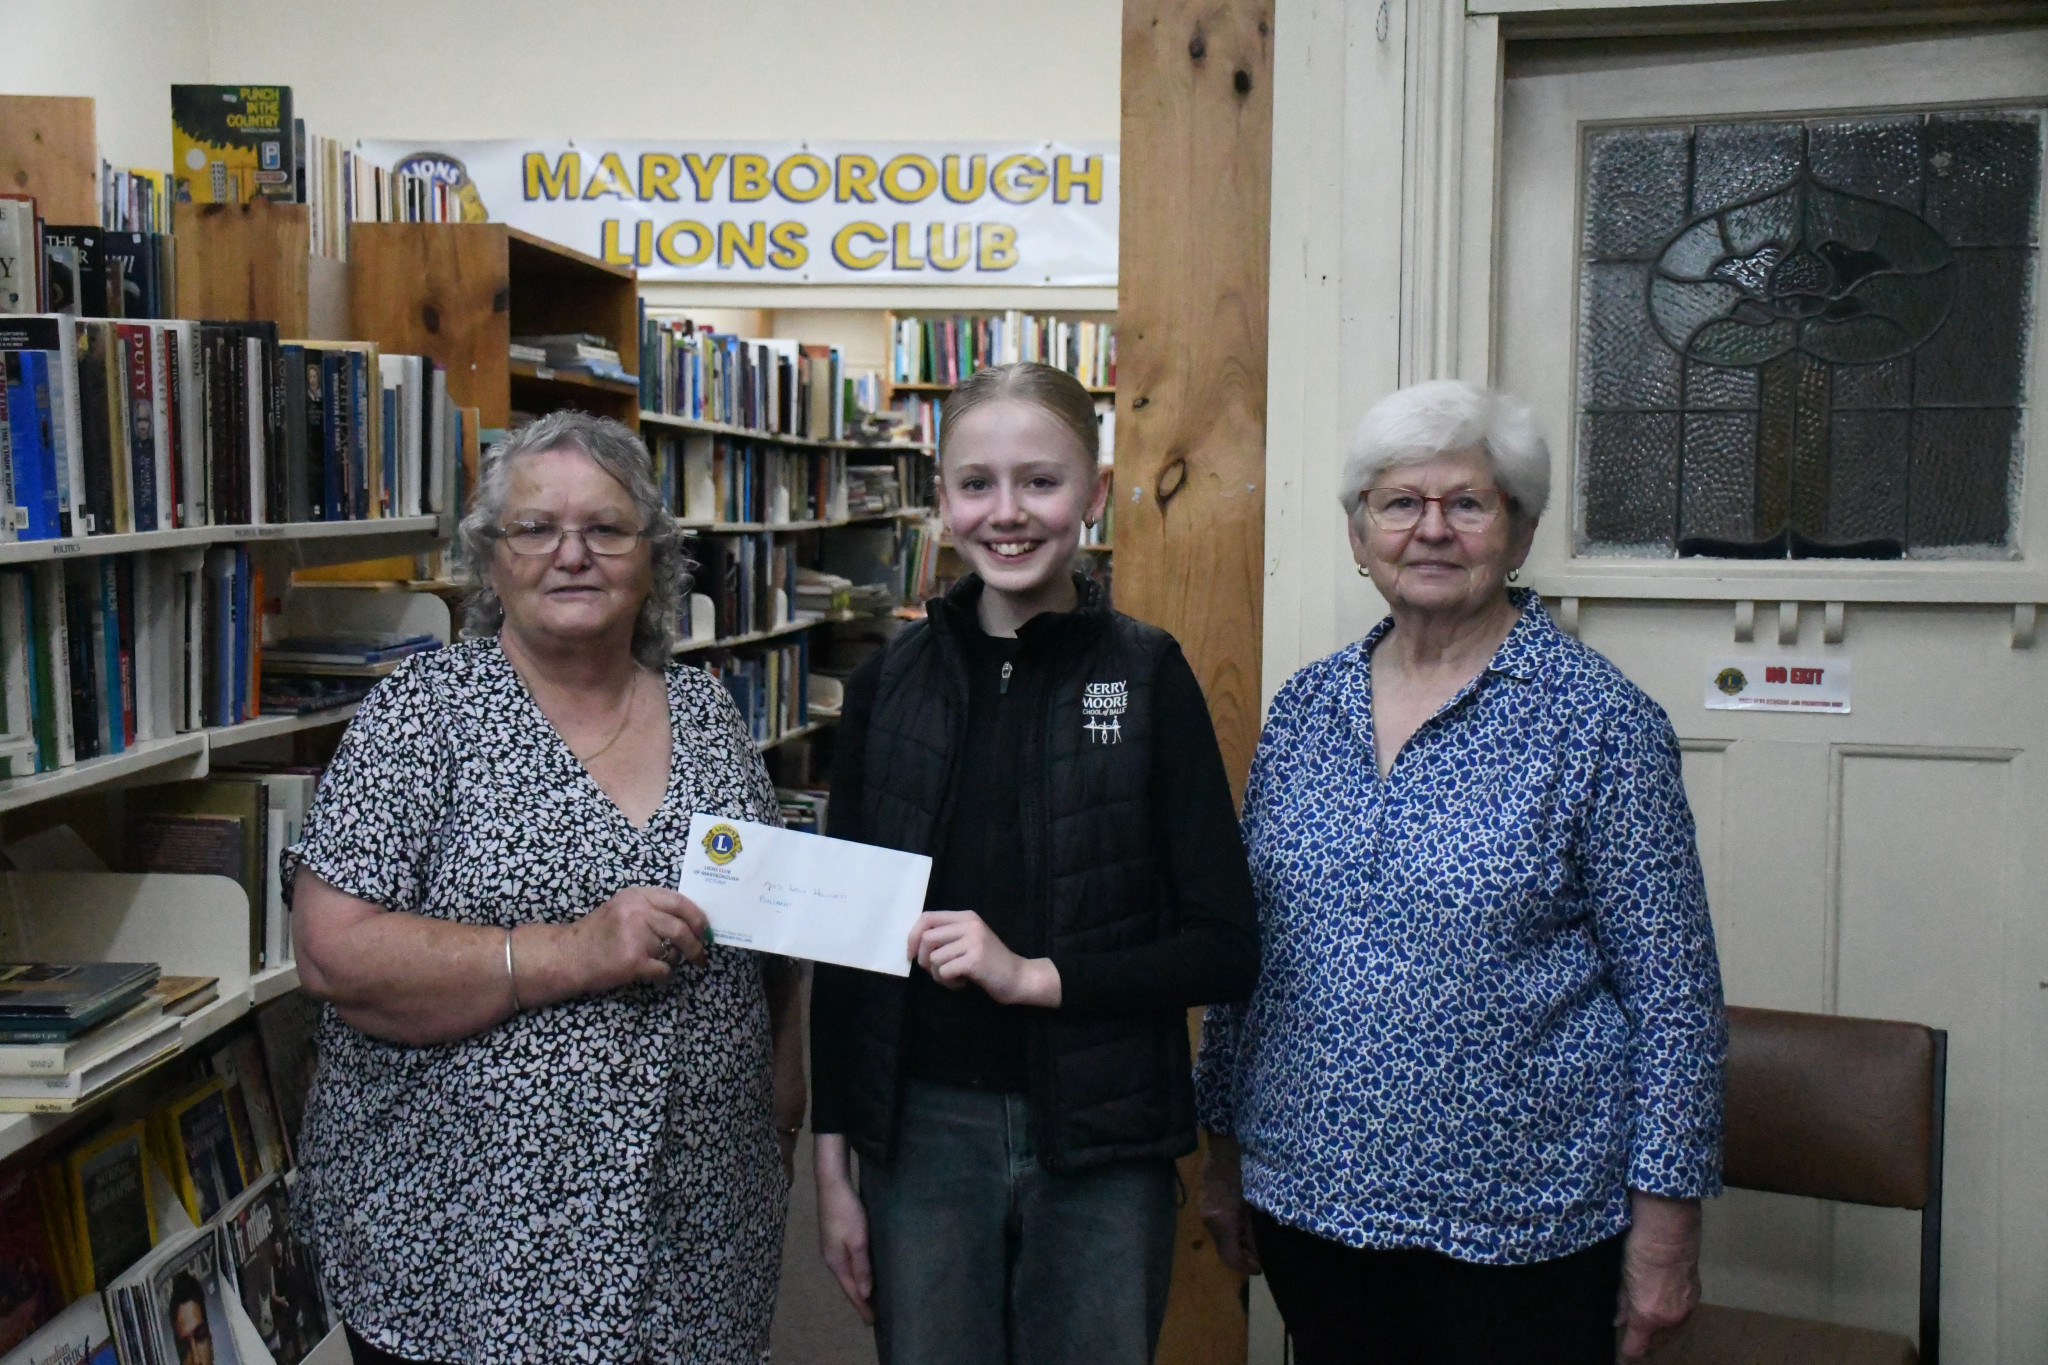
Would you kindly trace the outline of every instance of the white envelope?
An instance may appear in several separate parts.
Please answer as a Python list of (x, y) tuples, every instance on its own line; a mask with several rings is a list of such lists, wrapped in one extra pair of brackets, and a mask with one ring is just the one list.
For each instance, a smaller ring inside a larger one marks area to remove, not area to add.
[(932, 860), (928, 857), (698, 812), (693, 818), (678, 888), (706, 912), (716, 943), (901, 976), (909, 974), (907, 946), (911, 928), (924, 907)]

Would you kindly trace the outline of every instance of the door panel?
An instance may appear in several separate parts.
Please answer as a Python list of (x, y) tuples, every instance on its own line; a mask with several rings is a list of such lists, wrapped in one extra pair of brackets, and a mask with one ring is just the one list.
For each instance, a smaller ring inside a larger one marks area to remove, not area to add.
[[(1546, 600), (1574, 597), (1580, 632), (1667, 709), (1679, 734), (1730, 1003), (1914, 1020), (1950, 1030), (1943, 1347), (1950, 1365), (2036, 1365), (2048, 1356), (2048, 973), (2048, 781), (2038, 757), (2048, 746), (2048, 646), (2027, 648), (1994, 572), (2037, 576), (2048, 556), (2047, 414), (2028, 413), (2016, 561), (1867, 563), (1781, 560), (1761, 588), (1757, 564), (1577, 554), (1577, 451), (1580, 214), (1581, 155), (1589, 128), (1626, 122), (1812, 118), (1884, 108), (2048, 101), (2048, 39), (2038, 30), (1993, 35), (1762, 39), (1725, 47), (1667, 42), (1510, 47), (1503, 107), (1495, 382), (1534, 404), (1553, 445), (1555, 498), (1529, 566)], [(1708, 1207), (1703, 1276), (1709, 1300), (1912, 1332), (1917, 1322), (1918, 1215), (1735, 1191)], [(1852, 711), (1808, 716), (1705, 709), (1708, 660), (1731, 656), (1765, 662), (1815, 658), (1853, 663)], [(2034, 345), (2029, 396), (2039, 406), (2048, 364)], [(1798, 598), (1780, 644), (1778, 597)], [(1824, 627), (1828, 600), (1838, 600), (1839, 634)], [(1750, 595), (1751, 637), (1737, 637)]]

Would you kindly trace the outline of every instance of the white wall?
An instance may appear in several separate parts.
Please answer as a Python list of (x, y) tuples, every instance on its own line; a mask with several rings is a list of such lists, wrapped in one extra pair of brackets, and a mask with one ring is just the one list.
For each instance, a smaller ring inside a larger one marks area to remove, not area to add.
[(0, 0), (0, 93), (94, 97), (101, 156), (118, 165), (163, 168), (170, 164), (170, 85), (209, 80), (208, 7), (199, 0)]

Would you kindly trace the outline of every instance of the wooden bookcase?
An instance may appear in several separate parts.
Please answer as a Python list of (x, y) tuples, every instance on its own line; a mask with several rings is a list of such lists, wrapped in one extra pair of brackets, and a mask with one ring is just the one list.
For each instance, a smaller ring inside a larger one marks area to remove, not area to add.
[(428, 355), (447, 368), (450, 398), (460, 406), (477, 407), (485, 428), (508, 428), (514, 411), (540, 415), (559, 408), (578, 407), (638, 427), (640, 386), (513, 362), (509, 355), (512, 336), (586, 332), (604, 337), (619, 351), (625, 372), (637, 376), (639, 346), (636, 273), (502, 224), (355, 224), (351, 226), (349, 273), (351, 334), (391, 352)]
[(310, 254), (310, 213), (306, 205), (258, 200), (239, 205), (173, 204), (172, 215), (176, 270), (175, 315), (182, 318), (275, 321), (284, 339), (350, 340), (346, 265), (342, 261)]

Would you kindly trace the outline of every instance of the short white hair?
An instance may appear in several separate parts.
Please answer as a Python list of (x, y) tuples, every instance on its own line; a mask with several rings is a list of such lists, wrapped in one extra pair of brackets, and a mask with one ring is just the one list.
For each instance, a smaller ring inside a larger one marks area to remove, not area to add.
[(1364, 493), (1389, 469), (1422, 463), (1443, 454), (1477, 448), (1488, 458), (1498, 483), (1520, 516), (1532, 523), (1541, 518), (1550, 492), (1550, 454), (1532, 409), (1522, 401), (1464, 380), (1433, 380), (1405, 387), (1380, 400), (1363, 418), (1349, 446), (1343, 468), (1340, 500), (1348, 516), (1356, 516)]

